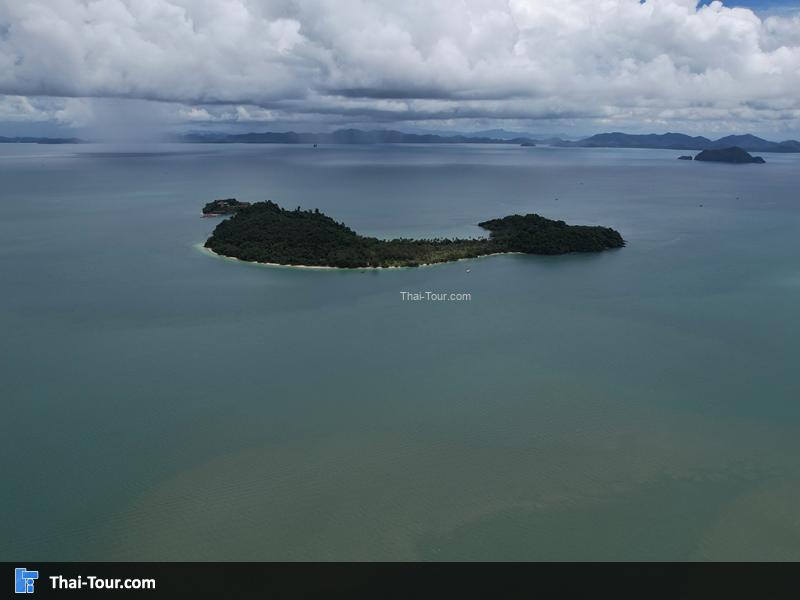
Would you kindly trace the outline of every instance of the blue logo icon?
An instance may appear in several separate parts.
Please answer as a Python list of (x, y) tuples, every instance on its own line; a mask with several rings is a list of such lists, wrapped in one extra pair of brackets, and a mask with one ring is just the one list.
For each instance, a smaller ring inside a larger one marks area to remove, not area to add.
[(27, 570), (26, 568), (15, 568), (15, 593), (19, 594), (22, 593), (28, 593), (30, 594), (34, 593), (34, 582), (39, 576), (38, 571)]

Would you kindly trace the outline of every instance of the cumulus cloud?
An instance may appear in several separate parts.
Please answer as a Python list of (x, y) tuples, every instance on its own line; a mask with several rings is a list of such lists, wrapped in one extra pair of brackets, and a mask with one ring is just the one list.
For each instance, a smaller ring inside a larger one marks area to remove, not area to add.
[(0, 122), (52, 122), (70, 127), (82, 127), (91, 122), (94, 116), (87, 102), (80, 99), (44, 98), (2, 95), (0, 99)]
[(547, 0), (226, 0), (6, 0), (0, 6), (0, 93), (15, 97), (102, 98), (142, 99), (179, 105), (171, 115), (186, 122), (278, 122), (306, 120), (322, 122), (413, 122), (504, 120), (581, 120), (638, 124), (703, 123), (708, 130), (745, 120), (796, 129), (800, 113), (800, 17), (790, 14), (761, 18), (749, 9), (727, 7), (719, 2), (697, 8), (695, 0), (576, 0), (564, 3)]

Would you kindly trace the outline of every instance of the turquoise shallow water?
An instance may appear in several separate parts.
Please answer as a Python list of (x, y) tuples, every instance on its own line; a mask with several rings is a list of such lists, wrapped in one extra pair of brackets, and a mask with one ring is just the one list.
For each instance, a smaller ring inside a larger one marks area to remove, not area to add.
[[(523, 148), (503, 146), (345, 146), (341, 147), (164, 145), (144, 147), (1, 145), (0, 150), (0, 394), (4, 409), (0, 459), (7, 484), (0, 496), (0, 556), (5, 560), (163, 560), (800, 559), (800, 379), (797, 375), (800, 335), (800, 157), (769, 155), (765, 166), (684, 163), (672, 151)], [(197, 249), (217, 222), (198, 217), (203, 202), (228, 196), (320, 209), (363, 233), (381, 236), (473, 235), (478, 221), (515, 212), (534, 212), (575, 223), (610, 225), (621, 231), (629, 247), (597, 255), (553, 257), (499, 256), (424, 268), (381, 271), (311, 271), (242, 264), (208, 256)], [(467, 292), (467, 302), (402, 302), (401, 291)]]

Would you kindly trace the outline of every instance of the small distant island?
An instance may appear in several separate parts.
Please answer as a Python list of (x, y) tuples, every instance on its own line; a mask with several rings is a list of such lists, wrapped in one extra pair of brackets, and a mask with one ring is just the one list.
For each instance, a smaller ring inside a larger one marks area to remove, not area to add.
[(501, 253), (521, 253), (551, 255), (579, 252), (596, 252), (625, 246), (625, 242), (618, 232), (608, 227), (567, 225), (564, 221), (551, 220), (535, 214), (514, 215), (482, 222), (478, 225), (490, 232), (489, 238), (455, 239), (400, 239), (386, 240), (363, 236), (317, 210), (287, 210), (270, 201), (248, 204), (235, 210), (233, 216), (219, 224), (204, 245), (216, 254), (246, 261), (283, 265), (348, 268), (411, 267)]
[(235, 213), (246, 207), (250, 206), (252, 203), (245, 202), (241, 202), (235, 199), (231, 198), (229, 199), (220, 199), (207, 203), (202, 210), (203, 216), (221, 216)]
[(753, 156), (743, 149), (738, 147), (729, 147), (731, 148), (705, 150), (701, 152), (694, 157), (694, 161), (724, 162), (728, 163), (741, 164), (751, 163), (762, 164), (766, 162), (761, 156)]
[(683, 155), (678, 157), (678, 160), (689, 160), (689, 161), (693, 160), (693, 157), (690, 155)]

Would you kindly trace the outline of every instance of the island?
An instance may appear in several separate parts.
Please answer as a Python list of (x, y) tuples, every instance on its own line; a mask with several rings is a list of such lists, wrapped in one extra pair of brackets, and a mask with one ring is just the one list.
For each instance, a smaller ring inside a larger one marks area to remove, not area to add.
[(721, 162), (740, 164), (751, 163), (762, 164), (766, 162), (762, 157), (757, 156), (753, 156), (743, 149), (739, 147), (729, 147), (731, 148), (705, 150), (696, 155), (694, 160), (698, 161)]
[(690, 161), (694, 159), (693, 158), (691, 155), (683, 155), (678, 157), (678, 160), (686, 160)]
[(208, 203), (203, 207), (202, 212), (204, 216), (221, 216), (235, 213), (246, 207), (250, 206), (251, 204), (247, 202), (241, 202), (232, 198), (227, 199), (219, 199)]
[(608, 227), (567, 225), (564, 221), (551, 220), (535, 214), (514, 215), (482, 222), (478, 225), (491, 233), (488, 238), (452, 239), (414, 239), (402, 238), (386, 240), (361, 235), (317, 210), (287, 210), (270, 201), (254, 203), (236, 210), (232, 217), (219, 223), (204, 246), (216, 254), (246, 261), (280, 265), (349, 268), (413, 267), (501, 253), (519, 253), (553, 255), (577, 252), (596, 252), (625, 246), (625, 242), (618, 232)]

